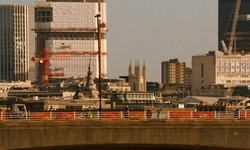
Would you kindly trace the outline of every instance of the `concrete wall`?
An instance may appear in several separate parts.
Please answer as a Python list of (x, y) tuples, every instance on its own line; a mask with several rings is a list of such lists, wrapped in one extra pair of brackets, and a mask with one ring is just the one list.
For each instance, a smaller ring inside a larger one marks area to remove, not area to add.
[(250, 120), (171, 120), (154, 119), (150, 120), (104, 120), (100, 119), (98, 120), (85, 120), (63, 121), (22, 121), (18, 120), (10, 121), (4, 121), (0, 122), (0, 149), (9, 149), (26, 148), (35, 149), (35, 147), (53, 146), (64, 147), (89, 145), (102, 146), (119, 146), (134, 147), (139, 146), (147, 148), (160, 146), (162, 148), (172, 146), (198, 147), (201, 148), (206, 146), (216, 148), (216, 147), (227, 148), (250, 149), (250, 145), (248, 144), (250, 141)]
[(192, 74), (194, 81), (193, 79), (192, 88), (193, 90), (200, 89), (202, 89), (202, 87), (206, 89), (208, 89), (209, 85), (211, 84), (215, 84), (215, 56), (211, 55), (201, 55), (203, 56), (197, 55), (199, 56), (193, 56), (192, 59)]

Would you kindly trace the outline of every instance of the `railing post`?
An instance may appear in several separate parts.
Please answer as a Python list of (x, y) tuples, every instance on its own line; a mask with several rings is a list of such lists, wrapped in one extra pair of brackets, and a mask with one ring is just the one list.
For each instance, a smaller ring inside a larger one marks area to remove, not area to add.
[(190, 118), (193, 119), (193, 111), (191, 111), (190, 114)]
[(3, 120), (3, 111), (1, 111), (1, 115), (0, 120)]
[(217, 118), (216, 115), (217, 117), (217, 112), (215, 110), (214, 112), (214, 116), (215, 120)]
[(52, 112), (50, 110), (50, 120), (52, 120)]
[(240, 120), (241, 115), (240, 117), (241, 112), (240, 114), (241, 111), (240, 110), (236, 113), (238, 113), (238, 117)]
[(167, 111), (167, 118), (170, 119), (170, 113), (171, 112)]
[(245, 116), (244, 114), (245, 118), (244, 119), (248, 118), (247, 117), (247, 111), (245, 111)]
[(101, 112), (97, 111), (97, 118), (100, 119), (100, 113)]
[(124, 112), (120, 111), (120, 116), (121, 120), (123, 117), (123, 113)]
[(76, 112), (75, 111), (73, 112), (74, 116), (73, 117), (75, 121), (76, 118)]
[(27, 121), (28, 117), (28, 112), (25, 112), (25, 118)]

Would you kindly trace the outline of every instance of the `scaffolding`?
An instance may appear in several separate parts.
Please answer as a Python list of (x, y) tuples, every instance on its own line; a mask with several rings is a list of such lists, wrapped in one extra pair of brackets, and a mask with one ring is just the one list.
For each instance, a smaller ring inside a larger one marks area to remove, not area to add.
[[(54, 61), (49, 63), (50, 71), (54, 71), (52, 75), (49, 71), (48, 76), (52, 78), (56, 77), (57, 78), (64, 77), (62, 78), (76, 77), (74, 78), (83, 77), (87, 76), (88, 64), (90, 63), (93, 70), (93, 77), (98, 78), (99, 73), (97, 72), (100, 70), (98, 64), (99, 60), (98, 56), (100, 52), (101, 60), (101, 77), (107, 77), (107, 42), (103, 35), (108, 32), (106, 25), (106, 5), (102, 0), (94, 2), (84, 1), (73, 1), (59, 1), (55, 1), (45, 2), (37, 2), (35, 10), (37, 14), (43, 14), (43, 12), (49, 15), (43, 16), (36, 16), (36, 28), (34, 29), (37, 34), (38, 40), (38, 52), (45, 48), (49, 51), (47, 52), (51, 57), (56, 56), (60, 57), (65, 56), (69, 57), (69, 60)], [(63, 73), (55, 71), (55, 67), (56, 68), (60, 67), (63, 66)], [(96, 20), (95, 15), (101, 13), (100, 21), (101, 20), (99, 25), (97, 18)], [(100, 35), (98, 30), (100, 26)], [(101, 47), (101, 51), (99, 51), (99, 46)], [(42, 71), (38, 71), (38, 75), (39, 73)]]

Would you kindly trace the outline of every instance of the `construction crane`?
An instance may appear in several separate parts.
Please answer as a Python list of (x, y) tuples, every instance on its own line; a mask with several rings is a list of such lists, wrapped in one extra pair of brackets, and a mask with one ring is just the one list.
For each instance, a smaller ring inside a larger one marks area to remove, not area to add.
[(101, 11), (101, 0), (98, 0), (98, 12), (100, 15)]
[(227, 48), (226, 45), (223, 40), (221, 42), (225, 53), (226, 51), (229, 55), (230, 54), (232, 53), (232, 49), (235, 38), (236, 29), (238, 20), (239, 13), (241, 2), (241, 0), (236, 0), (236, 2), (234, 14), (232, 25), (232, 28), (230, 34), (229, 43)]
[(99, 70), (99, 81), (101, 77), (102, 79), (101, 73), (102, 75), (102, 65), (101, 60), (102, 62), (101, 53), (101, 48), (102, 50), (101, 45), (102, 47), (101, 38), (102, 38), (101, 35), (102, 35), (101, 32), (101, 19), (100, 21), (101, 13), (101, 0), (98, 0), (98, 14), (94, 17), (97, 17), (97, 25), (98, 37), (97, 35), (98, 39), (98, 54)]
[[(59, 51), (52, 51), (49, 53), (54, 54), (61, 54), (66, 55), (64, 54), (73, 55), (95, 55), (99, 54), (99, 52), (91, 51), (65, 51), (61, 50)], [(107, 52), (101, 52), (101, 55), (107, 55)]]
[(232, 29), (230, 35), (228, 50), (228, 51), (230, 55), (232, 50), (234, 39), (235, 39), (235, 35), (238, 19), (239, 13), (241, 2), (241, 0), (236, 0), (236, 4), (234, 16), (232, 25)]
[[(31, 60), (36, 63), (43, 63), (43, 82), (44, 84), (48, 84), (49, 82), (49, 76), (55, 76), (52, 74), (47, 73), (49, 72), (48, 68), (48, 64), (50, 60), (65, 60), (70, 59), (66, 56), (54, 56), (48, 57), (47, 53), (47, 49), (46, 48), (42, 50), (36, 57), (32, 57)], [(56, 76), (61, 76), (65, 74), (60, 73), (56, 73)]]
[(98, 13), (95, 17), (97, 18), (97, 30), (98, 34), (97, 32), (98, 36), (97, 35), (98, 39), (98, 56), (99, 60), (98, 58), (99, 64), (99, 76), (100, 74), (99, 78), (103, 78), (104, 76), (104, 74), (102, 72), (102, 55), (106, 55), (106, 53), (104, 52), (102, 52), (102, 35), (103, 31), (106, 31), (102, 29), (105, 28), (106, 28), (106, 24), (102, 22), (101, 18), (102, 10), (102, 6), (101, 1), (103, 2), (103, 0), (99, 0), (98, 1)]

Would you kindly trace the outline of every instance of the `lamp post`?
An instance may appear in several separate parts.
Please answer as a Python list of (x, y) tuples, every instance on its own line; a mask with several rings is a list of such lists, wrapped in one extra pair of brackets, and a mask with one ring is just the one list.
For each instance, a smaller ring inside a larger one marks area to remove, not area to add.
[(102, 100), (101, 99), (102, 95), (101, 90), (101, 30), (100, 32), (101, 26), (101, 20), (98, 18), (101, 17), (100, 13), (99, 15), (98, 13), (95, 17), (97, 18), (97, 23), (98, 37), (97, 35), (98, 39), (98, 57), (99, 73), (99, 108), (100, 112), (102, 110), (102, 106), (101, 104)]

